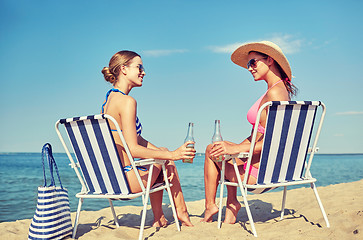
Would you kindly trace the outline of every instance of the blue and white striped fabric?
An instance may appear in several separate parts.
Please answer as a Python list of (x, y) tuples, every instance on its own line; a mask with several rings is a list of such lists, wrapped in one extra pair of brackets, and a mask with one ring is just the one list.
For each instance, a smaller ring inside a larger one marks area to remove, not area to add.
[(38, 199), (36, 211), (29, 228), (29, 232), (28, 239), (60, 239), (71, 235), (72, 231), (72, 227), (70, 214), (70, 210), (67, 190), (63, 188), (54, 186), (49, 187), (45, 187), (41, 186), (43, 187), (38, 187)]
[(72, 146), (81, 168), (81, 170), (88, 188), (88, 193), (101, 194), (129, 194), (130, 190), (116, 147), (107, 119), (102, 115), (95, 115), (79, 118), (61, 119), (60, 123), (64, 124)]
[(138, 117), (136, 117), (136, 129), (137, 135), (139, 135), (140, 136), (142, 132), (142, 125)]
[(318, 101), (286, 101), (280, 102), (276, 101), (270, 106), (267, 119), (264, 138), (263, 149), (261, 155), (257, 184), (265, 184), (291, 181), (296, 180), (301, 180), (304, 168), (305, 161), (313, 128), (317, 108), (321, 103)]
[[(316, 179), (311, 176), (310, 169), (313, 157), (317, 147), (317, 142), (326, 112), (326, 107), (321, 101), (274, 101), (264, 103), (260, 108), (258, 112), (256, 125), (259, 124), (260, 116), (264, 109), (268, 108), (268, 112), (258, 171), (256, 184), (248, 184), (248, 173), (244, 176), (243, 183), (240, 177), (237, 162), (233, 158), (233, 162), (238, 180), (238, 184), (234, 183), (229, 183), (224, 180), (224, 165), (222, 165), (220, 200), (218, 219), (218, 229), (221, 225), (223, 189), (223, 185), (236, 186), (240, 187), (250, 225), (254, 236), (257, 237), (257, 233), (255, 227), (249, 204), (247, 200), (247, 191), (255, 193), (262, 193), (277, 187), (284, 187), (280, 219), (283, 219), (288, 185), (289, 186), (304, 184), (310, 184), (328, 228), (330, 225), (328, 219), (322, 204), (315, 185)], [(257, 127), (253, 129), (252, 142), (249, 153), (253, 153), (255, 146), (255, 141), (257, 133)], [(317, 130), (313, 132), (314, 124), (316, 116), (320, 116), (319, 122)], [(312, 151), (307, 162), (306, 159), (309, 149), (311, 140), (314, 140), (311, 147)], [(251, 164), (252, 154), (248, 154), (247, 164)], [(317, 114), (317, 110), (320, 105), (323, 112)], [(247, 153), (241, 153), (244, 157)]]
[[(52, 154), (51, 144), (47, 143), (43, 146), (42, 153), (42, 160), (44, 179), (44, 185), (39, 187), (38, 190), (37, 207), (29, 229), (28, 239), (61, 239), (70, 235), (72, 231), (72, 226), (69, 203), (68, 192), (62, 185), (57, 166)], [(51, 184), (47, 185), (45, 162), (48, 162), (50, 175)], [(55, 168), (59, 181), (60, 187), (56, 186), (53, 172)]]

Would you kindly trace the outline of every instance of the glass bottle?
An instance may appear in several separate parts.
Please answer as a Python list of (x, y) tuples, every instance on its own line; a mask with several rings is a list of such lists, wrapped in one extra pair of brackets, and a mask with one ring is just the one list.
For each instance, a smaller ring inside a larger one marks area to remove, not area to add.
[[(215, 120), (215, 125), (214, 134), (212, 138), (212, 142), (214, 143), (215, 142), (223, 141), (220, 130), (220, 120)], [(214, 159), (215, 162), (218, 162), (222, 161), (223, 157), (222, 155), (220, 156), (219, 157)]]
[[(184, 141), (184, 143), (190, 141), (194, 142), (193, 131), (193, 129), (194, 123), (190, 122), (188, 126), (188, 130), (187, 135)], [(193, 159), (183, 159), (183, 163), (193, 163)], [(194, 148), (194, 143), (192, 143), (185, 146), (188, 148)]]

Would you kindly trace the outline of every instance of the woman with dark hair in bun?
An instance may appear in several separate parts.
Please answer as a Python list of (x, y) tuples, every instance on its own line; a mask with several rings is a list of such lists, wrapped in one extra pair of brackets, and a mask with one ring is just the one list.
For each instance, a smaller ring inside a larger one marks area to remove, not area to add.
[[(248, 43), (241, 46), (233, 52), (231, 59), (234, 63), (248, 70), (252, 75), (255, 81), (264, 81), (267, 86), (267, 90), (253, 105), (247, 113), (247, 120), (254, 126), (256, 120), (258, 109), (265, 103), (271, 101), (289, 101), (291, 97), (296, 94), (296, 88), (291, 82), (291, 69), (288, 61), (280, 48), (274, 43), (266, 41), (260, 42)], [(242, 152), (249, 152), (252, 136), (252, 134), (240, 143), (234, 143), (227, 141), (222, 141), (211, 144), (206, 149), (204, 170), (205, 190), (205, 209), (203, 222), (211, 222), (213, 215), (218, 212), (218, 208), (215, 202), (216, 193), (220, 176), (220, 170), (223, 163), (214, 161), (221, 156), (229, 154), (233, 155)], [(262, 147), (267, 115), (267, 109), (262, 112), (258, 128), (257, 138), (251, 165), (249, 171), (248, 184), (255, 184), (257, 179), (260, 155)], [(227, 198), (227, 204), (224, 223), (234, 224), (236, 221), (237, 214), (241, 206), (237, 198), (237, 188), (232, 186), (227, 186), (228, 195)], [(232, 182), (238, 182), (233, 167), (232, 160), (226, 162), (225, 169), (226, 179)], [(241, 177), (243, 180), (246, 170), (246, 164), (247, 159), (236, 159)]]
[[(173, 198), (176, 208), (178, 219), (186, 226), (193, 226), (190, 221), (182, 191), (179, 178), (175, 164), (173, 161), (183, 159), (192, 159), (195, 155), (195, 149), (185, 147), (192, 142), (187, 142), (177, 149), (173, 151), (161, 147), (157, 147), (146, 140), (141, 135), (142, 126), (137, 116), (137, 105), (136, 100), (129, 95), (130, 91), (135, 87), (141, 87), (145, 75), (145, 71), (141, 57), (137, 53), (130, 51), (120, 51), (113, 55), (108, 66), (103, 68), (102, 72), (106, 81), (110, 82), (114, 86), (106, 93), (106, 99), (102, 107), (102, 113), (106, 113), (116, 119), (134, 158), (149, 158), (169, 160), (166, 165), (167, 173), (168, 177), (173, 185), (171, 188)], [(133, 170), (128, 159), (118, 134), (113, 133), (114, 138), (129, 184), (130, 188), (133, 193), (140, 192), (141, 190)], [(163, 191), (150, 194), (150, 198), (154, 219), (153, 226), (158, 227), (166, 226), (168, 223), (164, 215), (162, 208), (162, 203)], [(160, 165), (155, 164), (153, 177), (151, 185), (163, 178)], [(148, 169), (143, 167), (137, 167), (145, 187), (148, 175)], [(111, 129), (116, 129), (114, 125), (110, 123)]]

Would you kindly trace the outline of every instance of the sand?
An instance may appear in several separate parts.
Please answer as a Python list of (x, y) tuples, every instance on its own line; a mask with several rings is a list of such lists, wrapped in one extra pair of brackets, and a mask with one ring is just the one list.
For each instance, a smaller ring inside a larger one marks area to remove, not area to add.
[[(279, 220), (282, 196), (282, 192), (265, 193), (261, 195), (249, 195), (248, 199), (255, 222), (258, 239), (340, 239), (363, 239), (363, 180), (356, 182), (333, 185), (317, 188), (329, 219), (331, 227), (327, 228), (311, 188), (303, 188), (288, 190), (284, 220)], [(204, 209), (204, 200), (187, 203), (188, 208), (194, 227), (181, 227), (181, 232), (177, 231), (170, 209), (166, 204), (163, 210), (171, 224), (164, 228), (155, 228), (151, 227), (153, 216), (150, 208), (148, 208), (144, 238), (152, 240), (157, 239), (246, 239), (257, 239), (252, 235), (250, 225), (243, 205), (239, 212), (236, 224), (231, 225), (223, 224), (221, 229), (217, 229), (217, 215), (212, 223), (201, 223)], [(105, 239), (109, 240), (116, 239), (138, 239), (141, 207), (128, 206), (115, 208), (118, 216), (120, 227), (116, 228), (112, 220), (112, 215), (109, 208), (96, 211), (82, 211), (77, 236), (81, 240)], [(0, 223), (0, 233), (1, 239), (26, 239), (31, 219)], [(73, 222), (76, 213), (72, 213)]]

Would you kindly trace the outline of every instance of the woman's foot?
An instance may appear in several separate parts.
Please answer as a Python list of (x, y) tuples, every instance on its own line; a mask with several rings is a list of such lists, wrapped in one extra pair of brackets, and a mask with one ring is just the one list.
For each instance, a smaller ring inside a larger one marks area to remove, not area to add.
[(155, 227), (164, 227), (168, 225), (169, 223), (166, 219), (164, 215), (158, 219), (154, 219), (154, 222), (152, 226)]
[(194, 227), (192, 226), (195, 226), (191, 223), (188, 212), (186, 211), (182, 211), (182, 212), (177, 210), (177, 216), (179, 220), (182, 224), (182, 226)]
[(218, 208), (215, 204), (210, 207), (206, 208), (204, 214), (204, 218), (200, 221), (203, 222), (212, 222), (213, 218), (213, 214), (214, 216), (219, 210)]
[(227, 202), (225, 217), (224, 223), (229, 224), (234, 224), (236, 221), (237, 216), (239, 209), (240, 211), (241, 205), (236, 199), (235, 201), (229, 202)]

